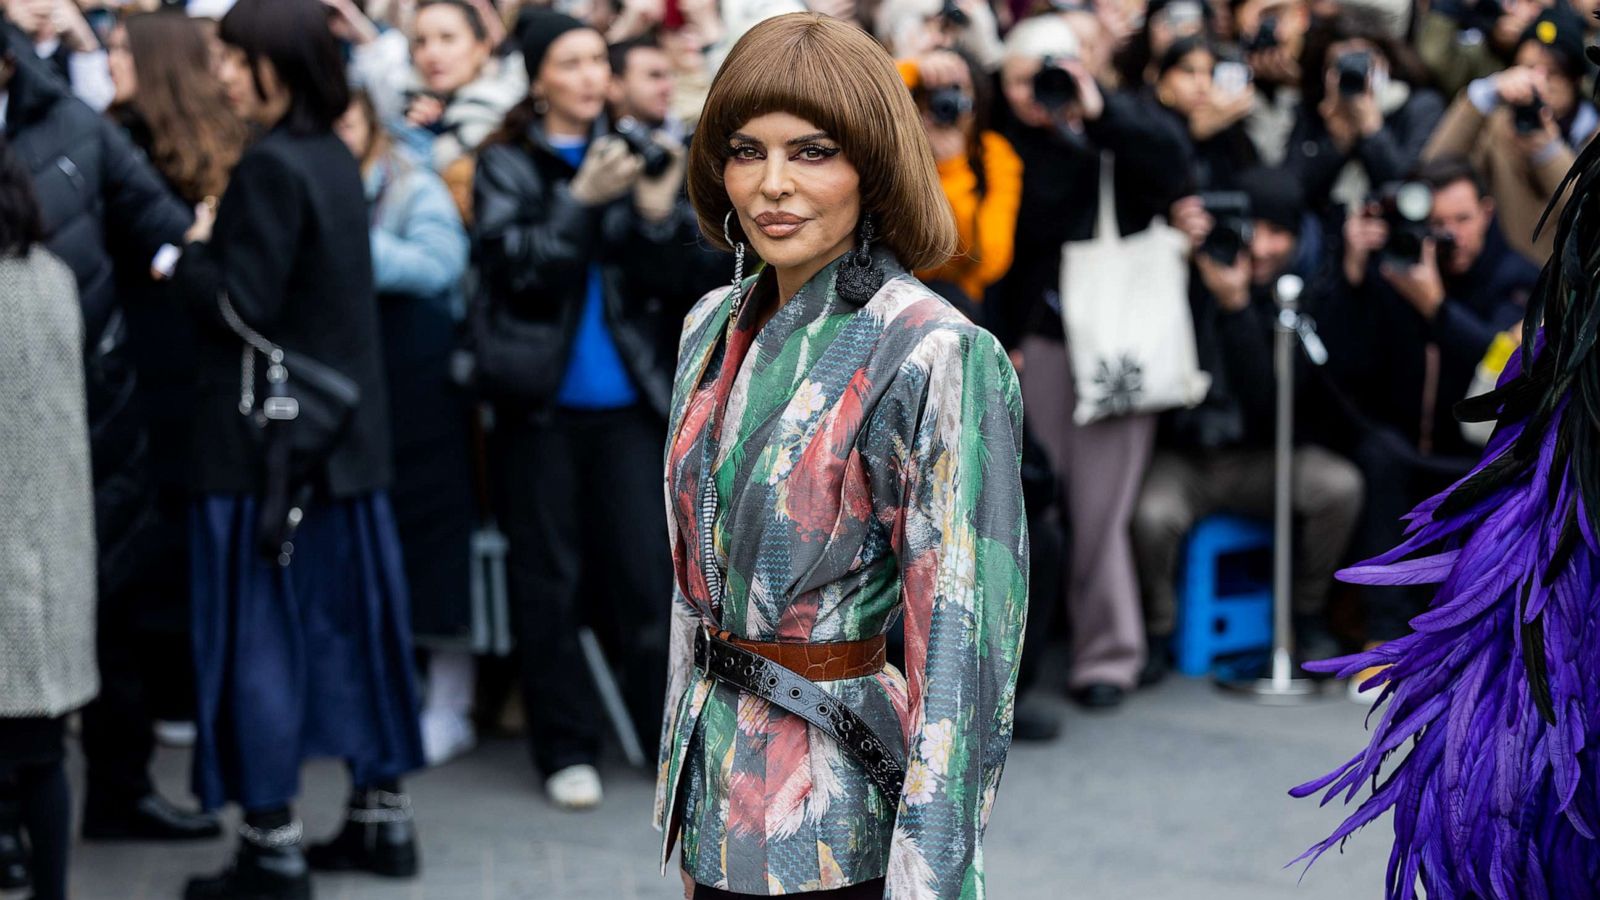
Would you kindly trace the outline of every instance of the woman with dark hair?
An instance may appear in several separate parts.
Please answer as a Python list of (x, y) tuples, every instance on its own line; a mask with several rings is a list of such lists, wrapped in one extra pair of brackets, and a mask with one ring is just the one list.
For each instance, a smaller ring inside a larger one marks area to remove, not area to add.
[(378, 294), (396, 471), (391, 495), (405, 559), (414, 637), (427, 650), (426, 701), (420, 719), (427, 762), (435, 765), (470, 749), (477, 741), (471, 718), (475, 681), (468, 549), (475, 520), (467, 397), (451, 380), (450, 367), (460, 302), (460, 284), (468, 263), (469, 241), (447, 187), (435, 172), (398, 151), (365, 92), (357, 90), (350, 108), (335, 127), (361, 166), (369, 202), (375, 285)]
[[(820, 14), (796, 13), (762, 21), (735, 44), (713, 84), (690, 154), (689, 191), (704, 234), (737, 253), (736, 284), (708, 293), (687, 316), (676, 378), (665, 476), (675, 571), (670, 686), (662, 738), (655, 813), (665, 862), (679, 836), (685, 897), (718, 898), (793, 894), (844, 898), (980, 897), (985, 889), (982, 840), (1010, 742), (1015, 684), (1027, 599), (1027, 543), (1020, 476), (1022, 413), (1017, 376), (1000, 343), (910, 274), (942, 264), (955, 249), (957, 233), (921, 120), (888, 54), (860, 29)], [(905, 673), (885, 662), (885, 632), (904, 615)], [(747, 250), (764, 263), (754, 276), (742, 277)]]
[(645, 174), (640, 156), (612, 131), (604, 112), (612, 72), (602, 34), (572, 18), (544, 10), (527, 10), (518, 25), (531, 92), (480, 151), (475, 181), (476, 248), (483, 290), (476, 316), (484, 341), (510, 335), (517, 365), (497, 365), (485, 342), (478, 353), (480, 375), (497, 403), (510, 595), (516, 608), (523, 686), (534, 759), (552, 802), (569, 810), (594, 806), (603, 798), (597, 769), (602, 719), (579, 644), (579, 627), (591, 621), (609, 638), (626, 702), (641, 734), (659, 724), (666, 625), (664, 611), (670, 567), (658, 476), (670, 390), (671, 331), (698, 292), (716, 277), (696, 247), (693, 215), (681, 197), (683, 152), (656, 139), (665, 163), (657, 174)]
[(1007, 140), (991, 128), (992, 81), (966, 52), (945, 50), (897, 63), (902, 77), (912, 89), (935, 160), (943, 190), (954, 213), (958, 235), (958, 250), (945, 264), (917, 273), (918, 277), (949, 297), (941, 285), (951, 285), (968, 303), (980, 303), (987, 288), (1005, 275), (1011, 264), (1021, 192), (1022, 162)]
[(402, 118), (390, 123), (403, 143), (417, 151), (425, 161), (441, 174), (462, 156), (472, 153), (497, 128), (507, 111), (526, 96), (527, 82), (523, 68), (512, 59), (496, 57), (489, 30), (476, 5), (465, 0), (420, 0), (411, 26), (413, 75), (405, 89)]
[(71, 813), (64, 744), (66, 716), (94, 697), (100, 687), (95, 662), (96, 546), (82, 348), (83, 326), (73, 272), (40, 245), (44, 228), (27, 171), (0, 136), (0, 318), (7, 324), (0, 350), (0, 440), (0, 505), (11, 525), (0, 528), (0, 788), (27, 836), (29, 853), (7, 846), (7, 886), (26, 886), (26, 869), (31, 869), (34, 900), (63, 900), (66, 896)]
[(1318, 21), (1308, 33), (1301, 59), (1301, 103), (1297, 121), (1291, 133), (1285, 163), (1302, 180), (1310, 206), (1317, 211), (1363, 203), (1377, 187), (1406, 177), (1415, 167), (1428, 140), (1444, 112), (1444, 100), (1427, 86), (1412, 50), (1391, 37), (1369, 16), (1348, 10), (1333, 19)]
[(265, 132), (242, 156), (212, 223), (202, 210), (173, 278), (201, 320), (193, 489), (200, 495), (191, 514), (193, 632), (198, 683), (195, 789), (209, 809), (232, 801), (244, 809), (235, 864), (218, 876), (191, 880), (187, 898), (306, 898), (312, 892), (301, 827), (292, 810), (303, 760), (320, 755), (345, 759), (353, 784), (347, 824), (335, 842), (312, 849), (311, 866), (409, 877), (419, 867), (409, 805), (398, 779), (422, 763), (405, 580), (396, 530), (386, 495), (391, 469), (388, 415), (366, 205), (359, 167), (332, 129), (351, 101), (338, 48), (318, 0), (241, 0), (219, 24), (224, 50), (218, 76), (236, 113)]
[[(1171, 119), (1192, 149), (1194, 191), (1235, 189), (1238, 175), (1257, 164), (1257, 155), (1242, 124), (1255, 105), (1254, 87), (1240, 78), (1220, 85), (1214, 76), (1219, 71), (1217, 54), (1207, 38), (1197, 35), (1174, 41), (1152, 65), (1154, 79), (1148, 91), (1160, 111)], [(1236, 67), (1230, 74), (1245, 72), (1241, 63), (1224, 63)]]

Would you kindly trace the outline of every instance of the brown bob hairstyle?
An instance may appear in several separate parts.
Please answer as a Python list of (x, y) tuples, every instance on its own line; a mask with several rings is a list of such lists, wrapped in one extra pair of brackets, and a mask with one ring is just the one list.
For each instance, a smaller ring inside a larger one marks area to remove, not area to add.
[[(936, 268), (955, 253), (958, 238), (950, 206), (940, 186), (933, 156), (910, 93), (886, 51), (858, 27), (817, 13), (791, 13), (761, 21), (736, 43), (714, 79), (689, 152), (687, 190), (705, 238), (718, 249), (731, 250), (723, 236), (724, 219), (733, 207), (724, 184), (724, 168), (731, 154), (729, 137), (749, 121), (767, 113), (785, 112), (812, 123), (840, 144), (844, 155), (860, 175), (862, 214), (874, 214), (879, 236), (908, 270)], [(740, 235), (736, 216), (729, 226), (737, 240)]]

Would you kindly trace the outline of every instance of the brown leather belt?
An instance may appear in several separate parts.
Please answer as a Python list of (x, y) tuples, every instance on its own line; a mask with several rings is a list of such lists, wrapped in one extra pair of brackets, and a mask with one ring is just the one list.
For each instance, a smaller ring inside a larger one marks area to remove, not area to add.
[(883, 634), (857, 641), (816, 643), (752, 641), (738, 638), (726, 631), (715, 630), (710, 633), (721, 640), (782, 666), (811, 681), (832, 681), (873, 675), (883, 670), (886, 663), (886, 642)]

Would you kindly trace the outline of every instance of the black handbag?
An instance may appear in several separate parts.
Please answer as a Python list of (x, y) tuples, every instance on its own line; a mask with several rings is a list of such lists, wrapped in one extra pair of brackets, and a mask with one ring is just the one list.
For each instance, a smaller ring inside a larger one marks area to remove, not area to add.
[[(356, 381), (321, 362), (274, 344), (242, 321), (224, 292), (217, 299), (224, 323), (242, 340), (239, 410), (257, 431), (264, 449), (265, 479), (258, 517), (258, 543), (263, 555), (286, 567), (292, 558), (294, 534), (321, 473), (350, 426), (362, 395)], [(258, 377), (255, 358), (259, 353), (267, 364)]]

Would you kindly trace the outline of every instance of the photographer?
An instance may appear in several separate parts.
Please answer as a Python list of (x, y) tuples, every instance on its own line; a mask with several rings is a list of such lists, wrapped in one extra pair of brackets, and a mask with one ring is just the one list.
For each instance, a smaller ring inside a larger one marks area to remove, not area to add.
[(915, 58), (939, 50), (957, 50), (967, 55), (985, 72), (991, 72), (999, 66), (1002, 55), (1002, 48), (994, 12), (987, 3), (976, 0), (886, 0), (876, 8), (875, 34), (897, 59)]
[(1022, 186), (1022, 163), (1008, 141), (989, 127), (991, 100), (988, 82), (971, 57), (952, 51), (940, 51), (916, 60), (904, 61), (898, 66), (918, 105), (939, 172), (940, 182), (954, 214), (959, 238), (958, 253), (939, 268), (916, 273), (927, 283), (950, 283), (968, 302), (981, 302), (987, 288), (1004, 276), (1011, 265)]
[(1503, 69), (1514, 54), (1526, 31), (1544, 10), (1554, 5), (1550, 0), (1434, 0), (1418, 18), (1415, 43), (1421, 59), (1437, 87), (1451, 98), (1473, 80), (1493, 75)]
[[(1463, 158), (1438, 159), (1424, 165), (1417, 183), (1387, 189), (1382, 202), (1357, 210), (1345, 224), (1344, 297), (1329, 306), (1324, 320), (1332, 376), (1363, 416), (1351, 452), (1367, 481), (1366, 507), (1354, 549), (1359, 559), (1374, 556), (1400, 541), (1404, 513), (1466, 472), (1479, 453), (1465, 441), (1450, 411), (1465, 395), (1476, 368), (1497, 333), (1519, 319), (1539, 268), (1511, 248), (1495, 223), (1496, 203), (1485, 193), (1483, 181)], [(1407, 620), (1421, 609), (1420, 599), (1404, 588), (1368, 587), (1368, 638), (1382, 642), (1405, 634)]]
[[(1315, 292), (1330, 281), (1314, 245), (1318, 243), (1296, 176), (1284, 170), (1255, 169), (1240, 176), (1242, 193), (1228, 215), (1218, 215), (1213, 231), (1196, 246), (1190, 295), (1200, 361), (1213, 378), (1206, 400), (1197, 408), (1169, 413), (1136, 506), (1132, 529), (1150, 653), (1144, 681), (1163, 675), (1168, 663), (1166, 649), (1176, 625), (1175, 579), (1183, 540), (1196, 521), (1219, 511), (1269, 518), (1273, 507), (1276, 463), (1273, 448), (1276, 390), (1273, 363), (1274, 287), (1279, 277), (1294, 272), (1310, 287), (1301, 303), (1315, 306)], [(1303, 433), (1294, 452), (1292, 508), (1303, 530), (1297, 543), (1292, 594), (1296, 643), (1305, 659), (1335, 656), (1339, 650), (1324, 621), (1326, 596), (1355, 526), (1362, 498), (1361, 474), (1352, 463), (1324, 448), (1305, 442)], [(1325, 412), (1325, 404), (1316, 403), (1317, 382), (1297, 377), (1297, 400), (1311, 412)], [(1317, 423), (1309, 416), (1296, 417), (1303, 432)]]
[(1265, 165), (1282, 165), (1301, 102), (1300, 93), (1301, 76), (1300, 57), (1312, 16), (1307, 0), (1230, 0), (1234, 25), (1258, 94), (1258, 101), (1246, 121), (1246, 130)]
[(687, 140), (687, 129), (672, 115), (676, 83), (676, 75), (671, 59), (653, 37), (642, 37), (609, 46), (609, 55), (612, 77), (608, 90), (610, 111), (616, 119), (630, 118), (653, 130), (661, 131), (680, 142)]
[[(1173, 121), (1189, 142), (1194, 163), (1195, 189), (1212, 190), (1233, 187), (1239, 173), (1254, 166), (1258, 156), (1241, 124), (1255, 106), (1256, 96), (1243, 63), (1218, 61), (1207, 38), (1198, 35), (1182, 39), (1169, 46), (1155, 65), (1155, 81), (1151, 91), (1160, 110)], [(1213, 73), (1221, 73), (1228, 84), (1219, 83)]]
[(1023, 199), (1018, 218), (1018, 238), (1012, 270), (990, 293), (991, 326), (1008, 346), (1020, 350), (1022, 389), (1031, 431), (1039, 438), (1059, 478), (1074, 545), (1066, 577), (1075, 646), (1069, 682), (1073, 697), (1088, 707), (1115, 707), (1135, 684), (1142, 664), (1143, 637), (1127, 523), (1154, 435), (1155, 419), (1147, 415), (1130, 415), (1080, 427), (1072, 421), (1074, 397), (1059, 297), (1064, 242), (1090, 239), (1098, 216), (1101, 153), (1114, 155), (1113, 184), (1118, 225), (1124, 235), (1143, 230), (1185, 190), (1192, 176), (1183, 137), (1177, 128), (1133, 94), (1103, 92), (1083, 63), (1099, 48), (1080, 47), (1076, 33), (1061, 17), (1047, 16), (1022, 21), (1008, 36), (1001, 84), (1014, 121), (1006, 133), (1023, 161)]
[[(473, 315), (481, 383), (495, 395), (503, 466), (503, 522), (510, 542), (509, 587), (515, 605), (527, 716), (535, 760), (552, 801), (563, 808), (590, 808), (601, 801), (598, 761), (604, 714), (587, 676), (577, 632), (586, 618), (609, 625), (622, 651), (614, 656), (624, 693), (642, 735), (658, 728), (665, 673), (667, 595), (671, 570), (659, 474), (673, 361), (667, 348), (691, 302), (722, 277), (697, 263), (716, 261), (694, 247), (698, 232), (683, 193), (684, 153), (643, 134), (615, 135), (603, 111), (612, 72), (602, 34), (568, 16), (529, 9), (518, 28), (531, 88), (478, 154), (475, 247), (484, 289)], [(604, 594), (580, 593), (580, 584), (605, 586)], [(612, 548), (627, 548), (621, 563)]]
[(1454, 155), (1466, 155), (1487, 181), (1489, 192), (1495, 199), (1507, 239), (1518, 252), (1542, 262), (1553, 249), (1554, 227), (1547, 227), (1535, 241), (1533, 229), (1578, 152), (1592, 137), (1600, 120), (1595, 106), (1578, 92), (1586, 69), (1582, 23), (1566, 9), (1555, 8), (1545, 11), (1525, 33), (1516, 50), (1516, 66), (1473, 82), (1454, 102), (1422, 154), (1426, 161)]
[(1316, 24), (1308, 36), (1303, 57), (1302, 104), (1290, 141), (1286, 165), (1300, 177), (1309, 207), (1318, 212), (1364, 199), (1373, 185), (1398, 180), (1413, 168), (1443, 111), (1444, 103), (1437, 93), (1419, 86), (1408, 49), (1384, 35), (1376, 23), (1347, 12), (1330, 21)]

